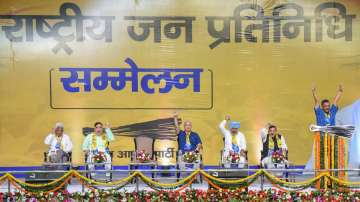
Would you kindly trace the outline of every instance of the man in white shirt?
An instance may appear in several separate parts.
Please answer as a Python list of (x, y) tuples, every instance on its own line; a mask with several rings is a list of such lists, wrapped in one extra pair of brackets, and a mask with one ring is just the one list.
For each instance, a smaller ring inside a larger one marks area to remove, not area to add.
[[(219, 127), (225, 139), (225, 142), (223, 154), (223, 159), (227, 159), (230, 155), (234, 154), (238, 154), (240, 156), (239, 163), (239, 167), (244, 167), (244, 165), (246, 161), (246, 142), (245, 137), (239, 130), (240, 126), (240, 122), (230, 122), (230, 116), (228, 114), (220, 124)], [(230, 167), (231, 162), (227, 162), (223, 161), (225, 167)], [(231, 123), (229, 125), (230, 130), (226, 129), (226, 125), (227, 123)]]
[(45, 139), (44, 143), (49, 146), (49, 150), (48, 155), (49, 161), (53, 163), (63, 163), (68, 161), (69, 159), (68, 153), (72, 151), (72, 143), (68, 135), (64, 133), (64, 128), (63, 124), (59, 122), (60, 123), (56, 123), (52, 133), (49, 134)]

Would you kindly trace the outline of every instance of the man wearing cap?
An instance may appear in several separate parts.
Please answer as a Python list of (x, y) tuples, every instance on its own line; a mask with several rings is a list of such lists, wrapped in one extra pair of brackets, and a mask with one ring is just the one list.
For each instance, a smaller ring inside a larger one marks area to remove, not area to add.
[(63, 163), (68, 161), (69, 159), (68, 153), (72, 151), (72, 143), (68, 135), (64, 133), (64, 126), (62, 123), (58, 122), (53, 129), (52, 133), (49, 134), (45, 139), (44, 143), (49, 146), (49, 150), (48, 155), (49, 161), (53, 163)]
[[(224, 146), (223, 157), (224, 159), (230, 155), (234, 153), (239, 154), (240, 156), (239, 162), (239, 166), (241, 165), (243, 166), (246, 161), (246, 142), (245, 137), (239, 130), (240, 126), (240, 122), (230, 121), (230, 117), (231, 116), (227, 115), (224, 120), (220, 123), (219, 127), (224, 137), (225, 144)], [(224, 164), (225, 167), (229, 167), (231, 165), (227, 163)], [(229, 129), (230, 130), (226, 129), (226, 124), (229, 123)]]

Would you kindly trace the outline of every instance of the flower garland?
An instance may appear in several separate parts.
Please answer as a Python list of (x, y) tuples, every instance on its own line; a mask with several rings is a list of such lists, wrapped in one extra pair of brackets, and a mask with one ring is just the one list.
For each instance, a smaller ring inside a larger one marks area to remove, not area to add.
[(197, 201), (222, 201), (226, 202), (237, 201), (277, 201), (281, 202), (296, 201), (331, 201), (335, 202), (346, 201), (360, 201), (360, 192), (348, 192), (328, 191), (322, 190), (318, 191), (300, 192), (286, 192), (274, 189), (260, 190), (247, 190), (243, 188), (231, 190), (215, 189), (203, 190), (189, 189), (181, 192), (179, 191), (147, 191), (133, 192), (110, 190), (78, 192), (70, 193), (65, 190), (52, 192), (45, 194), (43, 193), (33, 194), (18, 192), (4, 193), (0, 193), (0, 201), (30, 201), (34, 202), (43, 201), (63, 201), (67, 202), (74, 201), (128, 201), (139, 202), (143, 201), (148, 202), (152, 201), (156, 202), (167, 201), (180, 201), (184, 202)]
[(49, 183), (43, 184), (35, 184), (27, 183), (17, 179), (11, 174), (7, 174), (7, 179), (15, 182), (20, 185), (28, 187), (37, 188), (42, 188), (52, 186), (69, 178), (75, 171), (70, 171), (66, 173), (61, 177)]
[[(315, 132), (314, 139), (315, 142), (314, 147), (314, 165), (316, 170), (339, 169), (346, 169), (348, 160), (348, 145), (347, 140), (342, 137), (335, 136), (328, 133)], [(346, 172), (342, 171), (317, 171), (315, 175), (319, 175), (323, 173), (328, 173), (329, 176), (333, 176), (341, 180), (346, 180), (347, 176)], [(328, 177), (319, 180), (316, 186), (317, 190), (322, 188), (327, 189), (328, 186), (334, 187), (339, 185), (339, 184), (331, 182)]]
[[(92, 135), (91, 144), (92, 146), (90, 147), (94, 150), (96, 150), (98, 145), (97, 144), (97, 136), (99, 136), (93, 133), (90, 135)], [(103, 144), (106, 148), (109, 144), (109, 143), (105, 134), (102, 134), (101, 137), (102, 142), (103, 140)]]
[[(8, 173), (0, 177), (0, 185), (7, 180), (20, 191), (28, 193), (47, 193), (59, 190), (66, 186), (71, 179), (75, 178), (82, 184), (92, 190), (99, 190), (98, 186), (107, 187), (111, 187), (114, 189), (125, 186), (131, 180), (136, 177), (140, 178), (144, 182), (150, 187), (156, 190), (182, 190), (190, 186), (197, 176), (198, 175), (202, 175), (208, 183), (217, 189), (222, 189), (222, 186), (233, 187), (231, 188), (247, 187), (253, 183), (259, 176), (265, 176), (273, 185), (278, 187), (287, 191), (298, 191), (309, 187), (320, 181), (325, 179), (333, 184), (332, 190), (346, 190), (356, 188), (360, 188), (360, 182), (352, 182), (343, 180), (343, 179), (332, 176), (327, 172), (323, 172), (316, 177), (302, 182), (289, 182), (280, 179), (265, 170), (260, 169), (255, 173), (244, 178), (231, 180), (224, 180), (213, 176), (202, 170), (196, 170), (187, 177), (175, 183), (160, 183), (151, 179), (142, 173), (137, 171), (133, 172), (132, 174), (125, 178), (111, 182), (100, 182), (87, 178), (78, 172), (74, 170), (69, 171), (61, 177), (49, 183), (43, 184), (33, 184), (24, 182), (16, 178), (12, 175)], [(346, 188), (348, 189), (341, 189)]]
[(267, 179), (274, 184), (276, 184), (282, 187), (290, 188), (299, 190), (304, 189), (313, 185), (320, 180), (324, 179), (329, 174), (323, 173), (314, 178), (301, 182), (288, 182), (280, 179), (269, 173), (265, 171), (264, 174)]
[[(246, 188), (253, 183), (258, 179), (258, 176), (255, 177), (251, 179), (247, 179), (249, 180), (236, 184), (230, 184), (230, 187), (229, 184), (222, 184), (210, 179), (206, 177), (204, 177), (205, 181), (212, 187), (218, 190), (230, 190), (237, 189)], [(224, 188), (224, 185), (228, 186), (226, 187), (228, 188)]]
[(237, 184), (247, 182), (247, 181), (257, 177), (267, 171), (262, 170), (259, 170), (254, 174), (247, 177), (235, 180), (224, 180), (214, 177), (202, 170), (200, 172), (203, 176), (207, 178), (215, 181), (219, 183), (230, 184)]
[(73, 170), (73, 175), (81, 182), (85, 182), (90, 185), (107, 186), (115, 186), (123, 183), (128, 182), (139, 174), (137, 171), (133, 173), (127, 177), (122, 179), (110, 182), (99, 182), (88, 178), (82, 175), (78, 172)]
[(146, 176), (140, 172), (139, 171), (138, 175), (145, 183), (150, 184), (154, 186), (165, 188), (172, 188), (183, 185), (191, 179), (196, 177), (201, 171), (200, 170), (196, 170), (187, 177), (175, 183), (168, 183), (170, 184), (161, 183), (154, 181)]
[(184, 190), (192, 185), (192, 184), (196, 178), (194, 175), (193, 177), (187, 180), (187, 182), (185, 182), (182, 184), (176, 185), (178, 186), (167, 187), (163, 187), (157, 186), (148, 182), (144, 181), (145, 183), (146, 184), (152, 189), (156, 191), (180, 191)]

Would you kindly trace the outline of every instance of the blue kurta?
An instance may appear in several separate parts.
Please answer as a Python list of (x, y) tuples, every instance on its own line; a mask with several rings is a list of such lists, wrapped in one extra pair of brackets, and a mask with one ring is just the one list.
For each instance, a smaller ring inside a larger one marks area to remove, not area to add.
[(331, 105), (330, 109), (328, 114), (324, 112), (324, 110), (320, 108), (320, 106), (315, 107), (314, 109), (316, 117), (317, 125), (320, 126), (328, 126), (326, 125), (334, 126), (335, 124), (335, 120), (336, 114), (338, 110), (338, 107), (335, 105)]
[(197, 148), (197, 145), (202, 143), (200, 138), (198, 134), (192, 131), (190, 133), (190, 144), (186, 144), (186, 132), (181, 130), (178, 135), (178, 146), (180, 151), (184, 153), (184, 152), (193, 151)]

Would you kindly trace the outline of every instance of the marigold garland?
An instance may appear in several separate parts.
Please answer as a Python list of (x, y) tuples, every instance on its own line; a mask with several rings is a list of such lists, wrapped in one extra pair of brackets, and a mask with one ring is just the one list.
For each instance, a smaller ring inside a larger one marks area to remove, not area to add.
[(272, 183), (277, 185), (282, 188), (302, 189), (313, 185), (320, 180), (327, 180), (338, 185), (339, 187), (358, 188), (360, 187), (360, 182), (352, 182), (343, 180), (330, 175), (329, 172), (324, 172), (314, 178), (301, 182), (288, 182), (277, 177), (266, 171), (267, 170), (260, 169), (255, 173), (247, 177), (233, 180), (224, 180), (212, 176), (203, 170), (197, 170), (193, 172), (187, 177), (175, 183), (159, 183), (144, 175), (143, 173), (136, 171), (127, 177), (122, 179), (111, 182), (98, 182), (85, 177), (78, 172), (74, 170), (69, 171), (61, 177), (49, 183), (43, 184), (36, 184), (26, 183), (16, 178), (12, 174), (7, 173), (0, 177), (0, 185), (7, 180), (13, 185), (20, 190), (35, 192), (33, 190), (41, 192), (52, 192), (53, 190), (57, 190), (63, 187), (73, 178), (78, 179), (80, 183), (92, 190), (99, 189), (93, 186), (121, 186), (121, 187), (135, 177), (139, 178), (151, 187), (157, 190), (164, 190), (169, 189), (173, 190), (178, 189), (184, 189), (192, 184), (197, 175), (201, 175), (211, 184), (216, 184), (213, 187), (221, 188), (217, 183), (228, 185), (234, 185), (240, 187), (242, 183), (246, 183), (248, 187), (261, 175), (265, 176)]

